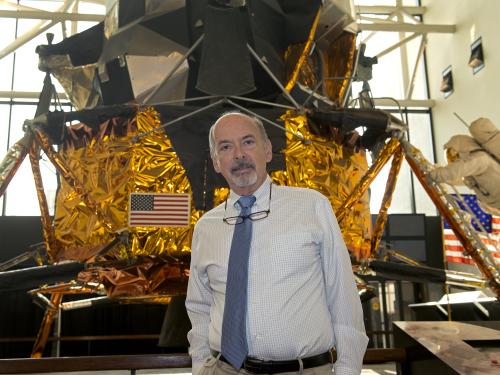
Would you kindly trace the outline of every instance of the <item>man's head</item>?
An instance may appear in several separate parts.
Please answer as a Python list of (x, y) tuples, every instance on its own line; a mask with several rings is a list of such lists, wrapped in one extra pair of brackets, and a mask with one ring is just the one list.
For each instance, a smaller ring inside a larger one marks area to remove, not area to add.
[(211, 127), (209, 136), (210, 152), (215, 170), (223, 175), (232, 190), (239, 195), (251, 195), (263, 183), (267, 176), (266, 165), (272, 159), (272, 147), (262, 123), (259, 119), (237, 112), (229, 112), (222, 115)]

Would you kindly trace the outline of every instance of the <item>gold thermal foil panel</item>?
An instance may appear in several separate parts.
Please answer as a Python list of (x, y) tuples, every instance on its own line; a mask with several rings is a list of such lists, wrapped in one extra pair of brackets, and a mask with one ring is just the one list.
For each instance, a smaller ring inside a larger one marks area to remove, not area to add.
[[(305, 116), (289, 112), (282, 117), (286, 124), (287, 129), (312, 141), (309, 145), (287, 132), (287, 146), (284, 151), (286, 158), (286, 172), (279, 171), (272, 174), (272, 178), (277, 184), (306, 187), (317, 190), (330, 199), (334, 211), (341, 205), (368, 169), (367, 163), (364, 151), (355, 152), (331, 140), (316, 136), (309, 132)], [(348, 248), (357, 259), (368, 258), (370, 251), (370, 240), (371, 222), (368, 193), (366, 193), (354, 205), (341, 223), (341, 230)]]
[[(70, 129), (69, 141), (58, 153), (85, 189), (94, 205), (101, 211), (103, 219), (99, 220), (94, 208), (88, 207), (70, 185), (62, 178), (56, 201), (56, 209), (54, 223), (58, 251), (55, 258), (59, 260), (67, 259), (88, 260), (116, 237), (116, 232), (126, 229), (130, 231), (128, 249), (122, 245), (114, 252), (114, 257), (121, 258), (166, 255), (178, 256), (189, 251), (193, 226), (203, 212), (192, 209), (190, 228), (127, 228), (127, 216), (129, 193), (136, 192), (190, 193), (190, 185), (185, 172), (168, 138), (163, 131), (153, 132), (137, 141), (133, 138), (136, 134), (149, 131), (160, 125), (159, 116), (152, 108), (139, 111), (133, 119), (117, 118), (102, 123), (97, 131), (83, 125)], [(305, 116), (288, 113), (283, 116), (287, 128), (313, 141), (308, 145), (288, 134), (285, 152), (287, 166), (286, 171), (273, 172), (272, 177), (277, 184), (308, 187), (319, 191), (328, 197), (334, 209), (340, 206), (367, 169), (367, 163), (363, 151), (355, 152), (332, 141), (311, 134), (307, 127)], [(370, 218), (368, 197), (366, 193), (342, 222), (342, 231), (348, 247), (357, 258), (363, 258), (369, 253), (370, 237)], [(215, 204), (222, 202), (228, 194), (227, 189), (217, 189), (215, 193)]]
[[(188, 228), (127, 228), (128, 201), (130, 192), (190, 193), (190, 185), (184, 170), (177, 157), (171, 143), (163, 131), (154, 132), (136, 141), (133, 138), (136, 134), (149, 131), (160, 125), (159, 116), (153, 109), (146, 109), (138, 112), (134, 119), (116, 118), (102, 123), (96, 132), (83, 125), (70, 130), (69, 141), (60, 151), (60, 155), (90, 194), (90, 198), (102, 212), (109, 226), (97, 219), (95, 212), (84, 204), (82, 200), (62, 178), (57, 197), (54, 223), (56, 236), (59, 246), (58, 259), (87, 259), (115, 237), (115, 232), (125, 229), (130, 230), (130, 247), (127, 251), (123, 245), (115, 256), (121, 257), (168, 254), (189, 251), (192, 232), (192, 225)], [(200, 216), (200, 212), (192, 210), (191, 220), (193, 225)]]

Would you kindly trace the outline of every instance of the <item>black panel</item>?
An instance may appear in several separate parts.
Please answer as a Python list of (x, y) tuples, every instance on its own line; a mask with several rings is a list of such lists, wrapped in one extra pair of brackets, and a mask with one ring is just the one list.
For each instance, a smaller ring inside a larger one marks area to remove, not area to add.
[(60, 43), (49, 45), (41, 45), (36, 48), (36, 52), (41, 56), (60, 55), (69, 55), (71, 62), (74, 66), (78, 66), (95, 63), (101, 54), (104, 40), (104, 22), (100, 22), (94, 26), (84, 31), (64, 39)]
[[(165, 305), (138, 304), (124, 305), (115, 303), (96, 307), (67, 311), (63, 311), (61, 322), (61, 335), (60, 356), (67, 356), (108, 355), (119, 354), (150, 354), (167, 352), (170, 350), (156, 346), (165, 312)], [(0, 358), (10, 358), (29, 357), (45, 311), (33, 303), (26, 291), (0, 293), (2, 304), (0, 311)], [(54, 356), (54, 341), (49, 337), (43, 356)], [(66, 296), (64, 301), (73, 300), (75, 296)], [(178, 345), (177, 350), (182, 352), (182, 345)], [(96, 297), (94, 296), (78, 296), (78, 300), (84, 297)]]
[(115, 59), (106, 63), (106, 70), (109, 80), (103, 81), (99, 78), (102, 96), (104, 105), (109, 105), (129, 102), (134, 99), (134, 97), (128, 70), (126, 63), (120, 63), (120, 59)]
[(140, 22), (140, 24), (173, 41), (180, 45), (188, 47), (190, 44), (188, 34), (188, 25), (187, 21), (186, 8), (183, 7), (174, 11), (163, 14), (159, 16), (154, 15), (152, 16), (146, 16), (145, 19)]
[(135, 20), (145, 15), (145, 0), (120, 0), (118, 4), (118, 24), (120, 28)]
[[(31, 297), (27, 294), (27, 290), (22, 291), (0, 293), (0, 298), (2, 306), (0, 309), (0, 338), (3, 342), (0, 342), (0, 358), (25, 357), (29, 357), (36, 336), (43, 317), (43, 310), (41, 309), (32, 302)], [(16, 342), (13, 340), (9, 342), (5, 340), (7, 338), (33, 338), (33, 340), (20, 341)]]
[(0, 216), (0, 262), (4, 262), (32, 249), (30, 246), (39, 243), (43, 241), (41, 220), (39, 216), (31, 216), (27, 217), (23, 216)]
[(398, 240), (391, 240), (391, 244), (397, 252), (403, 252), (407, 256), (411, 258), (420, 262), (424, 262), (427, 260), (426, 251), (426, 243), (425, 239), (415, 240), (411, 240), (402, 239)]
[(426, 264), (431, 267), (444, 269), (443, 244), (442, 232), (441, 228), (442, 224), (441, 217), (439, 216), (426, 216), (426, 229), (425, 229), (427, 245), (427, 259)]
[(389, 235), (392, 237), (403, 236), (405, 237), (420, 236), (418, 237), (425, 236), (425, 215), (421, 214), (390, 214), (388, 221), (388, 227)]
[(247, 48), (248, 38), (245, 26), (248, 15), (242, 8), (224, 8), (207, 6), (205, 15), (206, 19), (205, 34), (198, 77), (197, 89), (211, 95), (243, 95), (255, 90), (254, 80), (250, 55)]
[[(427, 255), (428, 249), (432, 247), (433, 251), (438, 251), (442, 259), (442, 248), (436, 248), (427, 237), (426, 228), (426, 223), (427, 217), (423, 214), (389, 214), (387, 222), (382, 237), (382, 239), (390, 248), (403, 255), (427, 265), (435, 267), (436, 262), (434, 258), (432, 263), (428, 263), (428, 257)], [(376, 219), (376, 215), (372, 215), (372, 222), (375, 223)], [(432, 234), (436, 234), (433, 230)]]

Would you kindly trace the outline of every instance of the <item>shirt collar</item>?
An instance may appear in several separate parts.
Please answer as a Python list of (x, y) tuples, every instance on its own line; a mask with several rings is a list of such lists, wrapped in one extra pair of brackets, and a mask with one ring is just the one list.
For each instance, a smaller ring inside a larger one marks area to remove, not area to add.
[[(258, 189), (252, 194), (256, 197), (256, 201), (252, 207), (252, 212), (257, 207), (264, 207), (264, 205), (266, 210), (269, 199), (269, 194), (270, 186), (272, 182), (271, 178), (268, 175), (267, 177)], [(234, 207), (239, 210), (239, 208), (236, 203), (241, 196), (235, 193), (232, 189), (228, 198), (228, 202), (227, 207)]]

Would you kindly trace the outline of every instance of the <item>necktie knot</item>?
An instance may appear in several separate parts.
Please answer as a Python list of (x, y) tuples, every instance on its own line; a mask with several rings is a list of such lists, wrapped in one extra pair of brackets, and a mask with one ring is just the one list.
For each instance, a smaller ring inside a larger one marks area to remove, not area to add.
[(237, 202), (241, 208), (241, 215), (248, 215), (250, 211), (250, 209), (256, 201), (256, 197), (252, 195), (248, 196), (241, 196)]

